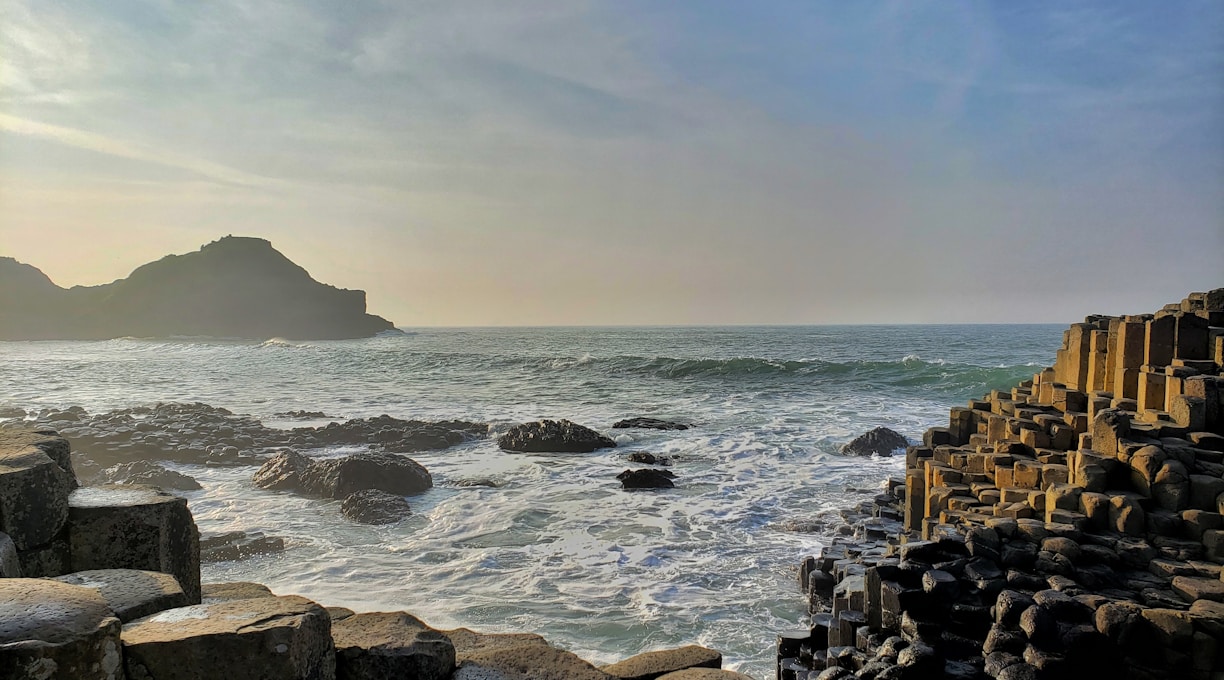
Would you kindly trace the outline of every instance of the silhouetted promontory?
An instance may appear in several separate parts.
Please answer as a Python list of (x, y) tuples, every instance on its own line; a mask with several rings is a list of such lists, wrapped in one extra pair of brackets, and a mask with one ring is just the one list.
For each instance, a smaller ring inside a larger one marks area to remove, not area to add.
[(137, 268), (128, 278), (100, 286), (61, 288), (35, 267), (0, 256), (0, 340), (78, 339), (83, 340), (135, 337), (202, 336), (222, 337), (308, 339), (342, 339), (366, 337), (395, 328), (391, 322), (366, 312), (365, 291), (341, 289), (318, 282), (264, 239), (228, 236), (203, 247), (197, 252), (168, 256)]

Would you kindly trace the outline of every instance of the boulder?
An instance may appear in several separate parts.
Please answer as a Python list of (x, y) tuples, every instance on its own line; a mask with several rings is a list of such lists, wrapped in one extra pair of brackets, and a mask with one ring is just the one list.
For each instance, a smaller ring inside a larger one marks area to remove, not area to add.
[(365, 489), (349, 495), (343, 502), (341, 506), (341, 513), (349, 519), (359, 523), (377, 525), (388, 524), (396, 522), (411, 514), (408, 501), (401, 496), (387, 493), (377, 489)]
[(348, 616), (332, 623), (332, 634), (336, 650), (336, 680), (369, 680), (377, 678), (413, 678), (417, 680), (445, 680), (450, 677), (456, 666), (455, 647), (446, 635), (427, 626), (410, 614), (398, 613), (365, 613)]
[(600, 670), (615, 678), (622, 680), (654, 680), (662, 675), (691, 668), (700, 668), (721, 669), (722, 654), (714, 650), (694, 645), (689, 645), (680, 648), (643, 653), (613, 664), (601, 667)]
[(512, 428), (498, 439), (499, 448), (510, 451), (536, 453), (544, 452), (587, 453), (598, 449), (615, 447), (616, 443), (609, 438), (590, 429), (567, 420), (543, 420), (537, 422), (521, 424)]
[(77, 484), (66, 453), (67, 443), (52, 432), (37, 431), (22, 427), (0, 427), (0, 531), (9, 535), (19, 552), (49, 544), (63, 528), (68, 518), (68, 497)]
[(671, 460), (665, 456), (657, 456), (651, 453), (638, 451), (629, 454), (628, 459), (630, 462), (642, 464), (667, 466), (671, 464)]
[(135, 569), (168, 573), (176, 578), (191, 603), (200, 602), (199, 533), (185, 500), (152, 487), (132, 485), (106, 485), (79, 488), (69, 497), (70, 521), (68, 535), (71, 548), (71, 571), (103, 569)]
[(689, 425), (678, 423), (647, 417), (635, 417), (618, 421), (612, 425), (612, 429), (638, 428), (645, 429), (668, 430), (673, 430), (680, 431), (689, 429)]
[(163, 489), (180, 490), (198, 490), (203, 487), (192, 477), (166, 468), (156, 463), (141, 460), (127, 463), (120, 463), (103, 470), (99, 479), (99, 483), (106, 484), (137, 484), (153, 486)]
[(482, 634), (466, 629), (443, 631), (455, 646), (458, 668), (452, 676), (453, 680), (610, 680), (610, 676), (570, 652), (554, 648), (542, 637), (532, 634)]
[(651, 469), (639, 469), (637, 470), (626, 470), (618, 475), (617, 479), (621, 481), (623, 489), (641, 489), (674, 488), (673, 475), (666, 471)]
[(283, 552), (285, 548), (284, 540), (279, 537), (267, 536), (260, 532), (235, 531), (205, 537), (200, 540), (200, 560), (208, 563), (239, 560), (261, 555)]
[(302, 597), (285, 596), (232, 600), (168, 610), (133, 621), (123, 627), (122, 637), (124, 662), (129, 678), (188, 680), (331, 680), (335, 678), (336, 657), (330, 633), (331, 619), (322, 607)]
[(397, 454), (375, 453), (363, 453), (343, 458), (318, 460), (311, 463), (301, 475), (302, 489), (308, 494), (326, 498), (343, 499), (355, 492), (368, 489), (377, 489), (388, 493), (401, 495), (418, 493), (433, 487), (432, 478), (429, 472), (414, 460)]
[(124, 569), (106, 569), (77, 572), (54, 578), (58, 581), (95, 590), (105, 601), (113, 613), (124, 623), (165, 610), (189, 605), (187, 597), (173, 576), (158, 572)]
[(45, 579), (0, 578), (0, 677), (13, 680), (117, 680), (123, 677), (120, 637), (121, 624), (102, 597), (93, 589)]
[(255, 485), (261, 488), (271, 490), (296, 490), (300, 488), (302, 473), (311, 466), (311, 460), (305, 456), (291, 449), (287, 449), (279, 452), (262, 465), (252, 478)]
[(840, 453), (854, 455), (867, 456), (871, 455), (888, 456), (900, 449), (905, 449), (909, 444), (908, 440), (902, 435), (886, 427), (878, 427), (857, 437), (840, 447)]

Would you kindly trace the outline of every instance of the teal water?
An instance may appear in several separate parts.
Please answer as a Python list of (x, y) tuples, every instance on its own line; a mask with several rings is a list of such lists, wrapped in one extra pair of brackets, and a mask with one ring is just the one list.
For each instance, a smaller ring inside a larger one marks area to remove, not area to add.
[[(592, 661), (609, 662), (649, 649), (697, 642), (724, 651), (728, 665), (761, 680), (772, 676), (772, 637), (801, 623), (802, 603), (793, 583), (794, 563), (829, 537), (783, 530), (783, 521), (808, 518), (868, 498), (888, 476), (903, 472), (899, 458), (843, 458), (835, 447), (867, 429), (883, 424), (916, 439), (926, 427), (946, 423), (948, 408), (994, 388), (1007, 388), (1052, 362), (1063, 326), (834, 326), (818, 327), (407, 329), (409, 334), (343, 342), (127, 339), (101, 342), (0, 343), (0, 404), (28, 408), (79, 405), (93, 412), (166, 401), (200, 401), (281, 424), (272, 414), (299, 409), (343, 417), (457, 418), (490, 422), (497, 433), (516, 423), (545, 417), (570, 419), (617, 437), (619, 448), (581, 455), (529, 455), (501, 452), (492, 438), (439, 452), (412, 455), (434, 474), (436, 488), (411, 500), (415, 515), (393, 527), (360, 527), (341, 518), (338, 504), (254, 489), (249, 470), (179, 466), (205, 486), (187, 496), (202, 531), (257, 530), (285, 537), (290, 545), (283, 555), (205, 566), (205, 581), (254, 580), (325, 602), (365, 610), (408, 609), (435, 626), (536, 632)], [(677, 490), (623, 493), (615, 479), (633, 450), (674, 456)], [(684, 433), (608, 429), (615, 420), (639, 414), (695, 424)], [(496, 478), (500, 488), (460, 487), (459, 479)]]

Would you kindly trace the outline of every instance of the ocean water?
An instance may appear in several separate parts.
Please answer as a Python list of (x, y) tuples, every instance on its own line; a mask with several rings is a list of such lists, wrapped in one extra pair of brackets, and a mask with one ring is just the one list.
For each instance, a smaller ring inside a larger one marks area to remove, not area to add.
[[(843, 458), (836, 447), (860, 433), (883, 424), (915, 440), (929, 426), (947, 423), (948, 408), (994, 388), (1007, 388), (1052, 362), (1063, 326), (966, 326), (409, 329), (406, 335), (338, 342), (124, 339), (109, 342), (0, 342), (0, 404), (28, 408), (82, 406), (92, 413), (160, 402), (202, 402), (261, 418), (269, 426), (298, 427), (273, 415), (298, 408), (344, 419), (388, 414), (399, 418), (475, 420), (492, 424), (493, 436), (443, 451), (411, 455), (434, 475), (435, 488), (411, 499), (414, 515), (387, 528), (356, 525), (340, 516), (339, 503), (256, 489), (250, 481), (254, 469), (170, 466), (199, 480), (204, 489), (185, 493), (202, 532), (261, 531), (287, 539), (285, 553), (204, 566), (204, 581), (255, 580), (276, 590), (365, 611), (408, 610), (438, 628), (463, 626), (490, 632), (533, 631), (595, 663), (609, 663), (642, 651), (693, 643), (720, 649), (729, 667), (763, 680), (772, 676), (773, 636), (801, 625), (804, 607), (793, 577), (798, 558), (819, 550), (829, 535), (789, 531), (787, 521), (812, 519), (871, 497), (888, 477), (903, 473), (903, 458)], [(543, 418), (566, 418), (614, 436), (620, 446), (588, 454), (522, 454), (499, 451), (494, 438), (512, 424)], [(671, 456), (675, 490), (624, 492), (615, 478), (635, 450)], [(693, 424), (688, 431), (610, 430), (613, 421), (630, 416), (650, 416)], [(459, 486), (461, 479), (493, 478), (499, 488)]]

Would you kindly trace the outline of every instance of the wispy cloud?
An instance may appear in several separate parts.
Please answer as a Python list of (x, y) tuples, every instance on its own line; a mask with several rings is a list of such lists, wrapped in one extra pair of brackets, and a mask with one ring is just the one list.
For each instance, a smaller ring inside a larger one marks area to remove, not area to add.
[(205, 160), (153, 149), (83, 130), (38, 122), (0, 113), (0, 131), (44, 139), (68, 146), (127, 159), (134, 160), (190, 171), (217, 181), (241, 186), (272, 189), (286, 186), (285, 182), (278, 179), (256, 175)]

